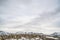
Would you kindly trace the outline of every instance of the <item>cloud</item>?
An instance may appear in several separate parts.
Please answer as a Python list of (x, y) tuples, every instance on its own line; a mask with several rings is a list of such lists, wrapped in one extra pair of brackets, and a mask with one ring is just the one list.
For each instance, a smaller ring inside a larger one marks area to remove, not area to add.
[[(43, 33), (46, 33), (49, 34), (49, 33), (52, 33), (57, 31), (59, 32), (59, 28), (60, 28), (59, 24), (60, 25), (57, 21), (59, 21), (60, 20), (60, 9), (58, 8), (51, 12), (45, 12), (41, 14), (40, 15), (32, 20), (33, 20), (23, 25), (19, 25), (20, 26), (12, 27), (12, 28), (15, 28), (18, 29), (18, 28), (22, 28), (23, 29), (24, 28), (24, 31), (43, 32)], [(58, 26), (57, 23), (58, 23)], [(58, 27), (59, 26), (59, 27)], [(26, 29), (27, 28), (27, 29)]]
[[(58, 21), (60, 17), (60, 9), (59, 8), (58, 0), (6, 0), (5, 2), (4, 0), (2, 1), (2, 0), (0, 0), (1, 1), (1, 4), (0, 4), (0, 16), (1, 18), (0, 18), (1, 20), (0, 20), (0, 27), (2, 27), (2, 28), (0, 28), (0, 30), (4, 30), (5, 27), (5, 31), (13, 31), (16, 30), (16, 31), (19, 31), (19, 29), (22, 29), (20, 31), (34, 31), (34, 32), (39, 32), (38, 30), (40, 30), (40, 32), (48, 32), (48, 33), (51, 32), (51, 30), (56, 30), (56, 28), (54, 28), (55, 26), (54, 26), (55, 24), (54, 24), (56, 21)], [(3, 25), (1, 25), (1, 22)], [(50, 28), (48, 29), (48, 27)], [(49, 30), (47, 31), (47, 30)], [(48, 31), (50, 31), (48, 32)], [(28, 28), (28, 29), (27, 29)]]

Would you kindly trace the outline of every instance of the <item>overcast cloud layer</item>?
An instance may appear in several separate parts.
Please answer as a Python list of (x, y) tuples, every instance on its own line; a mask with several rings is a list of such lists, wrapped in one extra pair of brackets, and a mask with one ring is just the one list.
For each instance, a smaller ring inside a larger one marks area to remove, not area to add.
[(0, 0), (0, 30), (4, 31), (13, 32), (21, 31), (32, 32), (30, 31), (35, 32), (40, 32), (48, 34), (51, 33), (56, 32), (60, 32), (59, 29), (60, 31), (60, 4), (59, 6), (60, 2), (59, 4), (60, 1), (58, 0)]

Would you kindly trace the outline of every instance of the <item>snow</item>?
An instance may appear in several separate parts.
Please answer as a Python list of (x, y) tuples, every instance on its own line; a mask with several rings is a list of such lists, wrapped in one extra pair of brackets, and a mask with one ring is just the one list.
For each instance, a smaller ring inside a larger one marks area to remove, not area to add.
[[(8, 40), (18, 40), (16, 39), (5, 39)], [(17, 39), (20, 40), (28, 40), (30, 39)], [(35, 40), (36, 39), (32, 39), (30, 40)], [(36, 40), (38, 40), (37, 38)], [(40, 40), (42, 40), (41, 38)]]
[[(18, 40), (30, 40), (27, 38), (22, 37), (23, 38), (19, 39)], [(39, 38), (33, 39), (35, 38), (31, 38), (31, 40), (39, 40)], [(13, 38), (9, 39), (5, 39), (8, 40), (17, 40), (18, 39), (11, 39)], [(41, 38), (40, 40), (42, 40)]]
[(54, 39), (58, 39), (59, 38), (49, 37), (47, 36), (46, 38)]

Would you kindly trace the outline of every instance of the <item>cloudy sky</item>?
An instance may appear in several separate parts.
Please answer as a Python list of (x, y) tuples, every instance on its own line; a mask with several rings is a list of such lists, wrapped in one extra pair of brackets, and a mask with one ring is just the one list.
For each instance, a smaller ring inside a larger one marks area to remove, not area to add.
[(60, 2), (59, 4), (60, 1), (58, 0), (0, 0), (0, 29), (1, 31), (14, 32), (20, 31), (33, 32), (40, 32), (48, 34), (55, 32), (59, 32), (60, 28), (60, 6), (59, 8), (60, 4), (59, 6)]

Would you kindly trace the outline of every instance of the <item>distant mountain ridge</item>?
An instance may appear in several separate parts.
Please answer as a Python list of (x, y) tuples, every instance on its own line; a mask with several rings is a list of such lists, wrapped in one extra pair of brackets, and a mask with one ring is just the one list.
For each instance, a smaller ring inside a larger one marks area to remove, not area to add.
[[(42, 33), (38, 33), (30, 32), (22, 32), (20, 31), (15, 33), (11, 33), (2, 31), (0, 31), (0, 35), (4, 35), (15, 34), (31, 34), (42, 35), (46, 35)], [(55, 32), (50, 35), (51, 36), (59, 36), (60, 38), (60, 32)]]
[(9, 35), (10, 33), (2, 31), (0, 31), (0, 35)]
[(60, 37), (60, 32), (54, 32), (54, 33), (50, 35), (52, 36), (56, 36)]
[(39, 33), (29, 32), (24, 32), (20, 31), (15, 33), (11, 33), (3, 31), (0, 31), (0, 35), (4, 35), (15, 34), (32, 34), (41, 35), (45, 35), (43, 33)]

